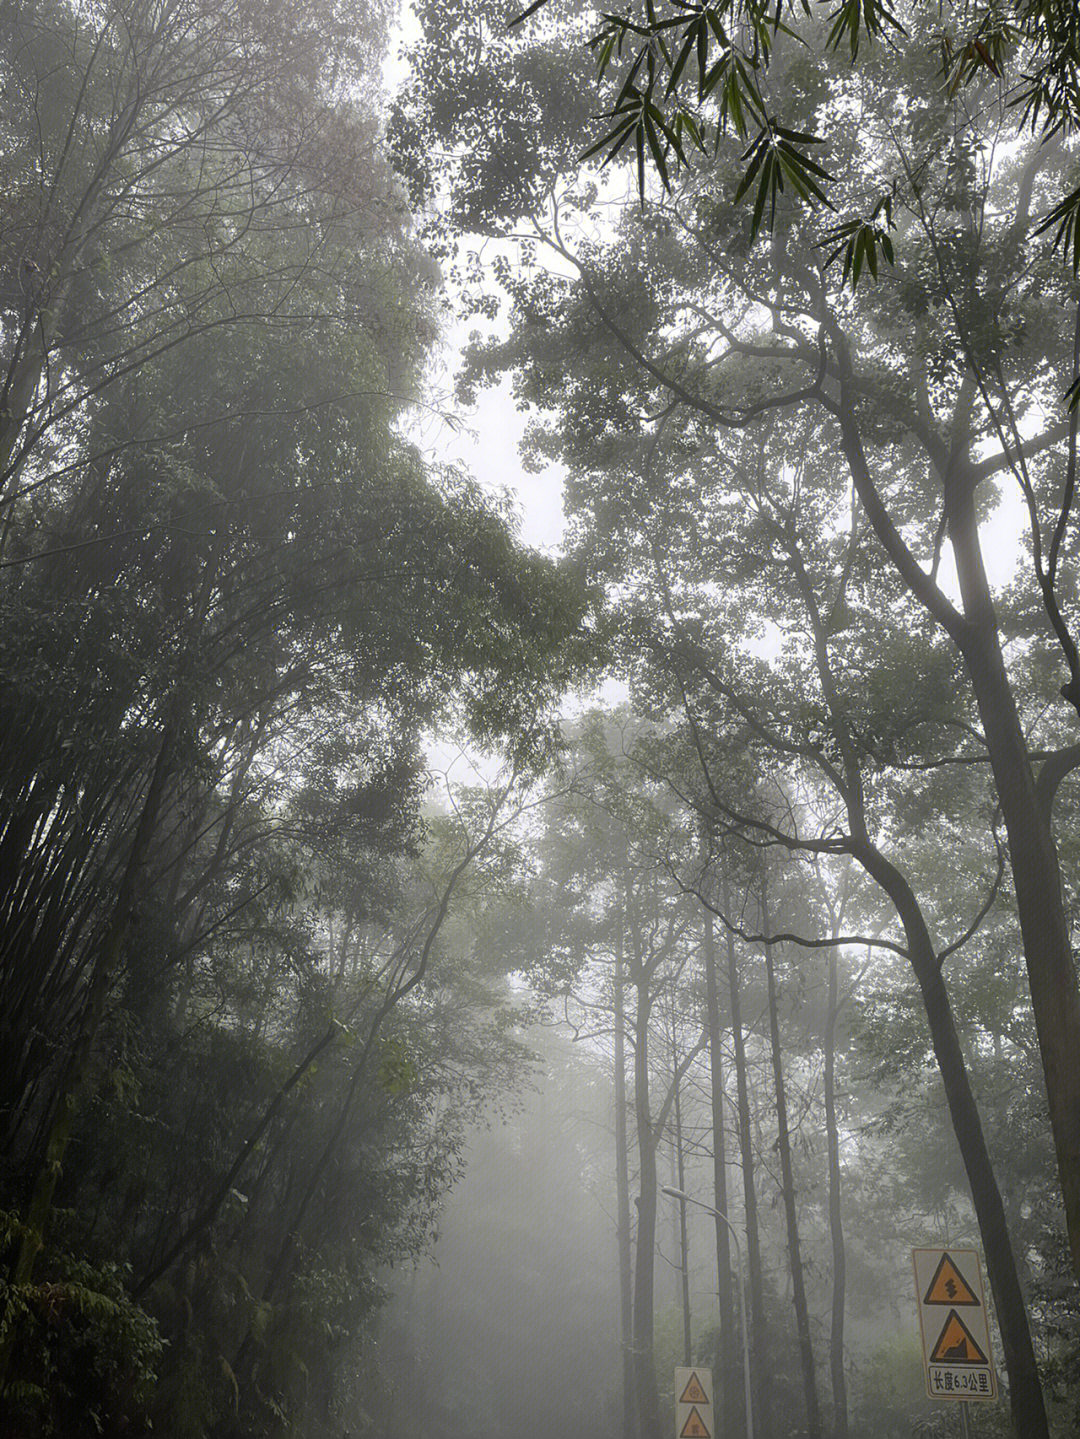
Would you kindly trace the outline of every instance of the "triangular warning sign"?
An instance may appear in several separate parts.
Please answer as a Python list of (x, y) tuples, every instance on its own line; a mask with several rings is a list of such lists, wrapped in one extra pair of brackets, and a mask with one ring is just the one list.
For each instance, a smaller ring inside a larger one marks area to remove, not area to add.
[(950, 1255), (946, 1252), (942, 1255), (923, 1300), (925, 1305), (978, 1306), (980, 1302), (959, 1272)]
[(692, 1407), (689, 1415), (680, 1433), (680, 1439), (711, 1439), (710, 1433), (701, 1415), (696, 1407)]
[(678, 1402), (693, 1404), (707, 1404), (709, 1401), (696, 1372), (692, 1372), (689, 1380)]
[(930, 1363), (986, 1365), (989, 1363), (956, 1310), (951, 1310), (941, 1333), (930, 1357)]

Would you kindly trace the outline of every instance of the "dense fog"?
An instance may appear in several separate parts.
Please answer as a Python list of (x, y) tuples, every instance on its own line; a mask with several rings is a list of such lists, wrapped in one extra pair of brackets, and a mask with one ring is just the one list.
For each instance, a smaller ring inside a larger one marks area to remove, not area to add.
[(1073, 0), (620, 0), (614, 10), (550, 0), (4, 0), (0, 29), (0, 1439), (148, 1435), (182, 1439), (1066, 1439), (1080, 1433), (1080, 1003), (1073, 937), (1080, 905), (1080, 524), (1080, 14)]

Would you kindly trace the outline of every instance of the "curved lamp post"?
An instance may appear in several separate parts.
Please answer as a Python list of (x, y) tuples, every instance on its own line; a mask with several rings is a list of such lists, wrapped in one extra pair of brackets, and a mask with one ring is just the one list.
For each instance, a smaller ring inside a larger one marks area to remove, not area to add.
[(746, 1312), (745, 1289), (742, 1248), (739, 1233), (726, 1214), (710, 1205), (694, 1198), (682, 1190), (667, 1186), (661, 1186), (661, 1191), (681, 1203), (696, 1205), (722, 1221), (727, 1227), (735, 1242), (739, 1273), (738, 1289), (740, 1322), (742, 1331), (746, 1432), (747, 1439), (754, 1439), (755, 1434), (752, 1407), (752, 1392), (749, 1341)]

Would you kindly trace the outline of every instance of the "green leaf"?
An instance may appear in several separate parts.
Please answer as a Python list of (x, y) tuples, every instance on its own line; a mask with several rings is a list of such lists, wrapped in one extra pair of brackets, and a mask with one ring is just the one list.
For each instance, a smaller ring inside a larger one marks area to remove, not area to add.
[(729, 44), (728, 38), (719, 13), (714, 7), (708, 7), (705, 11), (705, 17), (719, 44), (726, 46)]
[(841, 0), (841, 4), (828, 17), (831, 22), (826, 44), (828, 48), (836, 50), (843, 44), (846, 37), (852, 63), (856, 60), (862, 32), (870, 40), (880, 37), (890, 28), (901, 34), (906, 34), (904, 27), (886, 0)]
[(681, 111), (677, 114), (675, 124), (676, 132), (680, 137), (684, 130), (689, 134), (694, 144), (700, 151), (704, 152), (706, 147), (700, 128), (692, 114), (687, 111)]
[(665, 157), (663, 151), (651, 113), (651, 107), (647, 107), (643, 112), (642, 125), (651, 155), (665, 191), (671, 190), (670, 178)]
[(533, 0), (533, 3), (529, 5), (526, 9), (511, 19), (508, 23), (508, 27), (513, 27), (522, 23), (530, 17), (547, 3), (547, 0)]
[[(842, 288), (851, 276), (852, 289), (856, 288), (865, 268), (876, 279), (879, 272), (879, 254), (890, 266), (895, 263), (893, 245), (885, 229), (869, 221), (855, 219), (836, 226), (823, 237), (820, 247), (833, 246), (824, 263), (826, 270), (843, 254)], [(883, 211), (883, 203), (879, 201), (873, 212), (874, 217)], [(891, 204), (886, 208), (891, 216)]]
[(581, 153), (579, 160), (584, 161), (592, 157), (612, 144), (612, 150), (603, 161), (606, 166), (633, 132), (636, 123), (632, 120), (627, 123), (616, 127), (600, 140)]
[(742, 159), (751, 161), (734, 196), (734, 203), (738, 204), (748, 191), (753, 183), (758, 171), (764, 162), (768, 151), (768, 144), (769, 136), (767, 131), (763, 131), (743, 155)]
[(615, 32), (609, 32), (603, 38), (597, 54), (596, 63), (598, 78), (602, 79), (609, 65), (613, 55), (617, 38)]
[(708, 98), (726, 74), (731, 64), (732, 52), (728, 51), (716, 60), (700, 82), (700, 99)]
[(775, 198), (779, 182), (779, 177), (773, 153), (767, 152), (763, 165), (751, 223), (751, 235), (754, 239), (759, 232), (763, 217), (765, 203), (767, 196), (771, 196), (775, 210)]
[(1060, 201), (1035, 227), (1034, 235), (1042, 235), (1057, 226), (1051, 249), (1056, 250), (1060, 247), (1067, 261), (1071, 249), (1071, 266), (1074, 277), (1080, 272), (1080, 187), (1077, 187)]
[(701, 65), (698, 33), (696, 27), (690, 30), (672, 66), (665, 92), (665, 98), (669, 97), (678, 85), (682, 75), (691, 55), (697, 50), (699, 51), (699, 69)]

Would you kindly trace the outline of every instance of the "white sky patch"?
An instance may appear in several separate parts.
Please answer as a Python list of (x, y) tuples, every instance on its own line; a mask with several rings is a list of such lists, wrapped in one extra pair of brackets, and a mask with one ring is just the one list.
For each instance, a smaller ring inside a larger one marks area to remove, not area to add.
[(772, 661), (780, 654), (785, 642), (785, 632), (776, 621), (769, 619), (762, 623), (760, 635), (743, 638), (738, 647), (757, 659)]
[(421, 37), (421, 27), (411, 4), (401, 4), (398, 10), (397, 18), (391, 28), (387, 50), (382, 67), (383, 84), (388, 94), (392, 94), (404, 85), (410, 73), (410, 67), (402, 52), (405, 46), (415, 44)]
[(999, 504), (989, 520), (981, 526), (980, 533), (986, 567), (991, 586), (1003, 587), (1010, 583), (1025, 557), (1022, 540), (1028, 521), (1027, 512), (1017, 483), (1007, 473), (999, 482)]
[(520, 518), (520, 537), (525, 544), (552, 556), (560, 552), (566, 528), (563, 500), (564, 485), (562, 468), (553, 464), (535, 474), (524, 471), (518, 449), (529, 417), (515, 407), (508, 380), (480, 392), (475, 408), (459, 414), (460, 429), (446, 434), (437, 451), (442, 462), (461, 462), (488, 493), (497, 496), (510, 493)]
[[(992, 590), (999, 591), (1007, 587), (1014, 579), (1018, 568), (1026, 558), (1022, 541), (1027, 525), (1027, 512), (1017, 484), (1007, 471), (997, 479), (999, 502), (990, 517), (980, 525), (979, 532), (985, 569)], [(941, 589), (955, 605), (960, 606), (960, 593), (952, 550), (947, 544), (942, 550), (940, 567), (937, 579)]]
[(519, 538), (525, 545), (554, 557), (560, 553), (565, 535), (563, 467), (553, 464), (534, 474), (525, 470), (519, 449), (530, 417), (515, 406), (509, 377), (480, 391), (475, 405), (466, 409), (454, 396), (454, 384), (464, 350), (477, 323), (452, 326), (429, 377), (427, 404), (412, 411), (403, 428), (408, 438), (433, 465), (461, 465), (498, 504), (509, 497), (517, 517)]

